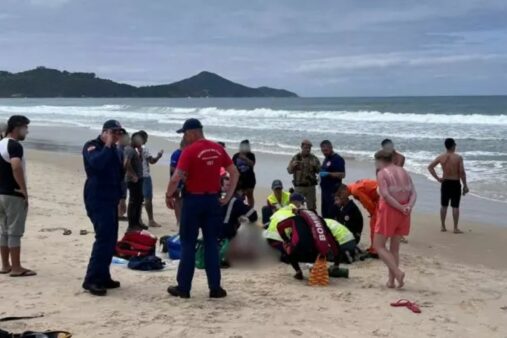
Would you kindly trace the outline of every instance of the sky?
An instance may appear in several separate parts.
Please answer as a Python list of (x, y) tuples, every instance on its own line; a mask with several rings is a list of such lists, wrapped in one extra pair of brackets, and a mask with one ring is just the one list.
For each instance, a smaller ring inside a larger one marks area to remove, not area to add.
[(438, 1), (388, 0), (358, 0), (348, 1), (326, 0), (169, 0), (0, 0), (0, 69), (15, 72), (42, 66), (64, 70), (95, 72), (97, 76), (135, 85), (168, 83), (189, 77), (204, 70), (211, 71), (237, 82), (254, 87), (264, 85), (292, 90), (302, 96), (362, 96), (507, 94), (507, 0), (442, 0)]

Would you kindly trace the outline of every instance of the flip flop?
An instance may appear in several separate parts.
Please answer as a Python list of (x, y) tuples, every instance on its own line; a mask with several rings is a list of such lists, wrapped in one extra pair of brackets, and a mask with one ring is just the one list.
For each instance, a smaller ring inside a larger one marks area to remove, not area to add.
[(10, 274), (10, 277), (25, 277), (36, 276), (37, 274), (37, 273), (31, 270), (26, 270), (19, 274)]
[(37, 314), (39, 315), (29, 316), (15, 316), (0, 318), (0, 322), (12, 321), (21, 320), (31, 319), (44, 317), (44, 314)]
[(401, 299), (394, 303), (389, 304), (393, 307), (406, 307), (414, 313), (418, 314), (422, 312), (421, 311), (419, 307), (416, 303), (413, 303), (406, 299)]
[(71, 338), (72, 334), (68, 332), (64, 331), (56, 331), (36, 332), (29, 331), (22, 333), (20, 337), (23, 338)]
[(11, 271), (11, 269), (10, 269), (6, 271), (0, 271), (0, 274), (9, 274)]

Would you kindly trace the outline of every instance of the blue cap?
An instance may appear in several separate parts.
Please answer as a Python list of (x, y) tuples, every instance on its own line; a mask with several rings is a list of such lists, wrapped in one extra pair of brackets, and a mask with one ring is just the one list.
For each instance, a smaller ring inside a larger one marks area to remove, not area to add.
[(189, 130), (200, 129), (204, 128), (203, 127), (201, 123), (198, 119), (192, 118), (190, 118), (185, 121), (182, 128), (178, 130), (177, 129), (177, 133), (183, 133)]
[(103, 126), (103, 130), (121, 130), (122, 128), (121, 124), (116, 120), (109, 120), (105, 122)]
[(271, 186), (273, 190), (276, 189), (283, 189), (283, 185), (282, 181), (277, 179), (272, 182), (272, 186)]
[(305, 197), (302, 195), (298, 193), (293, 193), (290, 197), (290, 201), (306, 202), (305, 201)]

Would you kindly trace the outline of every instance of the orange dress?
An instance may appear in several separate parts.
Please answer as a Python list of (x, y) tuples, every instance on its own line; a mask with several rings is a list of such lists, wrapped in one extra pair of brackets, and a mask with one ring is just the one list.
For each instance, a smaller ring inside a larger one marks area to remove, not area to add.
[(375, 233), (380, 234), (386, 237), (401, 236), (407, 236), (410, 231), (410, 214), (406, 214), (402, 211), (406, 206), (413, 207), (417, 197), (413, 183), (408, 173), (403, 168), (391, 165), (378, 172), (378, 179), (380, 199), (377, 215), (377, 220), (375, 226)]

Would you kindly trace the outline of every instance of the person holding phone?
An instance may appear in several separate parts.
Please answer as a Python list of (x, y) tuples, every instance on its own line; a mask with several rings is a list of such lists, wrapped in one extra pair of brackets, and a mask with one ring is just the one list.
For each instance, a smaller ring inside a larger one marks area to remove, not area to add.
[(122, 196), (122, 184), (125, 174), (123, 159), (123, 153), (119, 152), (116, 145), (125, 131), (117, 120), (110, 120), (105, 122), (101, 133), (96, 139), (86, 142), (82, 151), (84, 166), (87, 178), (84, 189), (84, 200), (87, 214), (93, 225), (95, 233), (95, 240), (83, 285), (84, 289), (96, 296), (105, 296), (108, 289), (120, 288), (120, 282), (112, 280), (110, 272), (110, 266), (115, 249), (118, 235), (118, 205)]
[(234, 155), (232, 159), (234, 163), (240, 174), (240, 178), (239, 180), (238, 187), (243, 193), (246, 198), (247, 203), (250, 208), (253, 208), (255, 203), (254, 200), (254, 191), (256, 184), (256, 178), (255, 174), (254, 169), (256, 162), (255, 154), (252, 154), (249, 140), (243, 140), (240, 144), (239, 152)]

